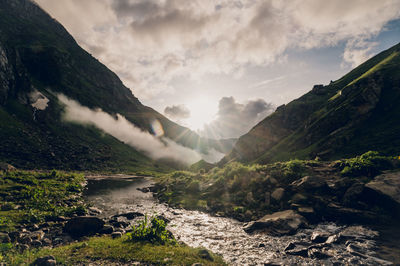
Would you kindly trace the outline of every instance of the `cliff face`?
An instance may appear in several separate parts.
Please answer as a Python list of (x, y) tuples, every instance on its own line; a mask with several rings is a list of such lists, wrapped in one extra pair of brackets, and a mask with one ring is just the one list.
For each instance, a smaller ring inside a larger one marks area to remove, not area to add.
[(220, 162), (224, 163), (233, 160), (264, 163), (273, 161), (295, 159), (313, 159), (317, 156), (323, 159), (332, 159), (357, 155), (369, 150), (375, 150), (391, 154), (400, 152), (400, 122), (400, 109), (398, 103), (400, 99), (400, 43), (374, 57), (358, 67), (340, 79), (326, 86), (317, 85), (308, 93), (286, 105), (282, 106), (239, 139), (231, 153)]

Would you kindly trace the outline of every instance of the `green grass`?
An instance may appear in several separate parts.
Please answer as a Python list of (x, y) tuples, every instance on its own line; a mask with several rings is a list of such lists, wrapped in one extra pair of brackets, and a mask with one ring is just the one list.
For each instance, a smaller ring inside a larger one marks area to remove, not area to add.
[(400, 54), (398, 53), (400, 52), (396, 51), (394, 52), (375, 65), (363, 74), (355, 79), (346, 86), (350, 86), (354, 84), (358, 81), (362, 79), (367, 77), (376, 72), (380, 69), (385, 65), (387, 64), (397, 56)]
[(226, 265), (221, 257), (208, 253), (212, 256), (208, 259), (204, 254), (209, 252), (199, 248), (192, 248), (182, 245), (158, 245), (142, 242), (135, 242), (129, 241), (127, 235), (119, 239), (112, 239), (109, 237), (93, 237), (86, 241), (72, 244), (51, 249), (33, 250), (25, 252), (21, 254), (15, 253), (9, 253), (2, 259), (11, 265), (28, 265), (33, 262), (36, 258), (48, 255), (52, 255), (56, 258), (57, 262), (63, 265), (75, 265), (89, 262), (99, 260), (104, 262), (111, 261), (123, 262), (127, 263), (140, 261), (148, 264), (165, 265), (191, 265), (195, 263), (200, 263), (204, 265)]
[(16, 225), (28, 223), (37, 223), (42, 222), (49, 218), (60, 216), (68, 216), (75, 213), (82, 214), (85, 212), (85, 204), (79, 203), (79, 199), (74, 197), (83, 190), (84, 177), (80, 174), (68, 173), (57, 171), (43, 172), (21, 171), (16, 171), (4, 172), (0, 171), (0, 231), (12, 231)]

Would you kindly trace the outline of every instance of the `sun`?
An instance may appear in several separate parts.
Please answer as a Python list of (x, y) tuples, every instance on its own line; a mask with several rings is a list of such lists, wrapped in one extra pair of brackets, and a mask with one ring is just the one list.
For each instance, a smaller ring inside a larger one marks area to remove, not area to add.
[(204, 97), (193, 99), (193, 100), (185, 104), (190, 111), (190, 117), (185, 121), (189, 127), (193, 130), (198, 130), (203, 128), (205, 124), (209, 123), (214, 120), (217, 112), (217, 107), (215, 102), (208, 98)]

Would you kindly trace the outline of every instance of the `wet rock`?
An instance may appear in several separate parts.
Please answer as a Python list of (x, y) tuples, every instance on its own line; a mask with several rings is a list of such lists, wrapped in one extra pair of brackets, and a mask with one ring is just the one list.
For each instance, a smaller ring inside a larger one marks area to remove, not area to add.
[(256, 231), (261, 231), (274, 236), (279, 236), (283, 235), (292, 234), (296, 232), (300, 228), (306, 225), (307, 223), (304, 217), (292, 210), (285, 210), (287, 211), (277, 212), (270, 215), (267, 215), (260, 219), (249, 223), (243, 228), (245, 232), (250, 233)]
[(210, 253), (207, 249), (202, 249), (200, 250), (199, 251), (199, 256), (204, 259), (211, 261), (213, 261), (214, 260)]
[(138, 188), (136, 189), (144, 193), (148, 193), (151, 192), (150, 187), (146, 187), (142, 188)]
[(335, 244), (340, 243), (342, 239), (340, 235), (341, 234), (334, 234), (336, 235), (332, 235), (328, 237), (325, 243), (330, 244)]
[(129, 213), (118, 214), (111, 217), (113, 218), (124, 217), (128, 219), (129, 220), (135, 219), (135, 218), (139, 217), (143, 217), (144, 215), (144, 214), (137, 212), (127, 212)]
[(114, 227), (110, 225), (106, 225), (98, 232), (101, 234), (110, 234), (114, 232)]
[(283, 198), (285, 191), (283, 188), (279, 188), (275, 189), (271, 195), (271, 199), (272, 197), (275, 201), (279, 201)]
[(54, 257), (50, 255), (49, 256), (41, 257), (36, 259), (32, 264), (32, 265), (39, 266), (51, 266), (56, 265), (56, 261)]
[(113, 227), (118, 228), (125, 228), (131, 225), (130, 224), (130, 223), (123, 221), (114, 221), (112, 222), (111, 222)]
[(328, 233), (324, 232), (313, 232), (311, 236), (311, 241), (314, 243), (322, 243), (326, 241), (328, 239), (329, 235)]
[(104, 225), (104, 221), (101, 219), (97, 217), (91, 216), (79, 216), (71, 219), (65, 224), (64, 231), (68, 233), (73, 236), (78, 237), (92, 235), (98, 232), (102, 229)]
[(90, 213), (95, 214), (100, 214), (103, 212), (101, 210), (95, 207), (89, 207), (88, 209)]
[(111, 235), (111, 237), (114, 239), (123, 237), (122, 236), (122, 232), (113, 232)]
[(308, 251), (308, 257), (314, 259), (319, 259), (321, 260), (326, 259), (333, 256), (331, 256), (331, 255), (325, 252), (324, 252), (317, 248), (309, 248)]
[(299, 256), (304, 257), (308, 257), (308, 248), (298, 248), (294, 249), (286, 251), (286, 254)]
[(284, 251), (292, 250), (296, 247), (295, 243), (292, 242), (290, 243), (285, 247)]

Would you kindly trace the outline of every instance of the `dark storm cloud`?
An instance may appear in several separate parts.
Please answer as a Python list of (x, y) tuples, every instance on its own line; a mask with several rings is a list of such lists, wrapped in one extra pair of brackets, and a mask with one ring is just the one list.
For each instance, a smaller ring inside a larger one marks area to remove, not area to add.
[(171, 118), (172, 119), (180, 120), (182, 119), (186, 119), (190, 117), (190, 111), (186, 106), (182, 105), (172, 105), (174, 106), (169, 106), (164, 109), (164, 114)]
[(222, 97), (219, 103), (217, 119), (205, 126), (204, 130), (200, 133), (206, 136), (214, 138), (236, 138), (246, 133), (256, 124), (274, 111), (274, 106), (262, 99), (252, 100), (244, 104), (237, 103), (234, 97)]

